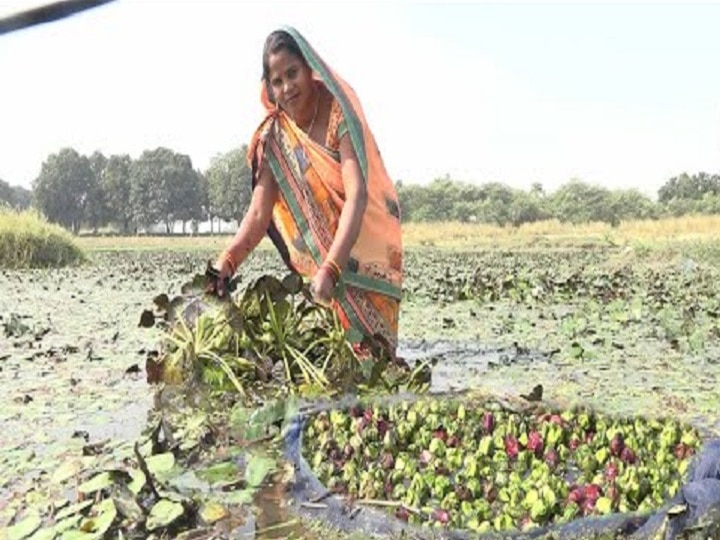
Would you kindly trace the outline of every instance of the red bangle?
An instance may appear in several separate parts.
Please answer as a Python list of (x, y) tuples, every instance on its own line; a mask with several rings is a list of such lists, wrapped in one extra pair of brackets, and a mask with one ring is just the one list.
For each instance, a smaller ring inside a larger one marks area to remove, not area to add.
[(329, 272), (333, 279), (335, 284), (339, 283), (341, 273), (338, 265), (332, 261), (326, 261), (322, 264), (321, 268)]

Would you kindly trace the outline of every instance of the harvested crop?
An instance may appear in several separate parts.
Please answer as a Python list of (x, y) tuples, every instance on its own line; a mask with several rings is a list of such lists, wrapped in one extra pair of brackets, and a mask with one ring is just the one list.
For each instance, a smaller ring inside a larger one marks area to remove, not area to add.
[[(356, 498), (391, 500), (402, 504), (393, 511), (398, 518), (414, 523), (479, 531), (521, 529), (561, 523), (583, 517), (633, 511), (653, 511), (678, 491), (690, 460), (700, 444), (696, 429), (671, 420), (614, 418), (583, 409), (565, 411), (513, 412), (489, 402), (475, 408), (448, 400), (424, 398), (413, 402), (400, 402), (387, 407), (355, 405), (350, 411), (322, 412), (309, 419), (303, 439), (304, 453), (320, 480), (338, 494)], [(337, 452), (350, 445), (351, 451)]]

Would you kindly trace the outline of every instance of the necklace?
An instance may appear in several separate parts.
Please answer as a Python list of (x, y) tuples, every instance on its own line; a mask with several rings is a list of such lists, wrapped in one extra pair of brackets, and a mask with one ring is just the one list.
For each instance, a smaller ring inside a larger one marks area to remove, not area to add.
[(309, 135), (314, 125), (318, 111), (319, 101), (320, 92), (316, 90), (316, 100), (314, 112), (311, 123), (306, 131), (307, 134)]

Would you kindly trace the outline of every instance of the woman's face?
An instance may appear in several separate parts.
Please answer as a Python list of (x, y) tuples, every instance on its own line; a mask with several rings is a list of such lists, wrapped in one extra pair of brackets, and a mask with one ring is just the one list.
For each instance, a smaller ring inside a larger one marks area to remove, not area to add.
[(294, 118), (306, 116), (308, 111), (312, 111), (315, 99), (313, 87), (312, 71), (301, 59), (284, 49), (282, 49), (276, 53), (269, 56), (268, 62), (270, 87), (275, 101)]

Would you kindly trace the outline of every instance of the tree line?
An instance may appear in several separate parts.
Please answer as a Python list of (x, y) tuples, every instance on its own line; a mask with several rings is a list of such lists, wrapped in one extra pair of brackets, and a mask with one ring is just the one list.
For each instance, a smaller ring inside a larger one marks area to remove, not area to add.
[[(161, 223), (169, 234), (177, 222), (182, 223), (182, 232), (197, 231), (198, 223), (210, 221), (210, 233), (216, 218), (228, 222), (240, 220), (247, 209), (251, 195), (251, 172), (246, 161), (247, 145), (214, 156), (206, 171), (195, 169), (189, 156), (163, 147), (145, 151), (135, 160), (126, 154), (106, 156), (99, 152), (86, 156), (69, 147), (47, 157), (30, 191), (0, 180), (0, 204), (20, 209), (35, 207), (50, 221), (59, 224), (77, 234), (82, 228), (96, 232), (101, 228), (111, 227), (123, 234), (135, 234)], [(404, 222), (461, 221), (515, 226), (550, 219), (573, 223), (602, 222), (616, 225), (624, 221), (696, 214), (720, 214), (720, 175), (702, 172), (690, 175), (684, 173), (669, 180), (658, 190), (657, 201), (635, 189), (610, 189), (575, 179), (570, 180), (551, 193), (546, 193), (541, 183), (533, 183), (528, 190), (516, 189), (499, 182), (476, 184), (454, 180), (447, 176), (425, 185), (396, 182)]]
[(136, 160), (125, 154), (106, 156), (98, 151), (87, 157), (71, 148), (65, 148), (47, 158), (43, 163), (38, 177), (33, 180), (30, 200), (20, 204), (14, 199), (4, 199), (0, 190), (0, 201), (19, 209), (31, 206), (40, 211), (49, 221), (59, 224), (76, 234), (83, 228), (96, 232), (103, 227), (113, 227), (123, 234), (137, 233), (159, 224), (163, 224), (167, 233), (171, 232), (175, 223), (180, 222), (185, 234), (187, 224), (196, 229), (198, 222), (221, 220), (230, 221), (240, 219), (248, 206), (251, 193), (251, 173), (245, 159), (247, 147), (243, 146), (214, 157), (206, 171), (194, 169), (190, 156), (162, 147), (144, 151)]
[(622, 222), (641, 219), (655, 219), (693, 214), (720, 214), (720, 175), (702, 172), (691, 175), (685, 173), (671, 178), (660, 187), (656, 201), (637, 189), (611, 189), (574, 179), (563, 184), (552, 193), (546, 193), (541, 183), (533, 183), (529, 190), (515, 189), (496, 181), (479, 185), (455, 181), (447, 177), (437, 179), (425, 186), (397, 184), (404, 221), (431, 221), (447, 220), (518, 226), (527, 223), (552, 219), (575, 224), (594, 222), (603, 222), (616, 226)]

